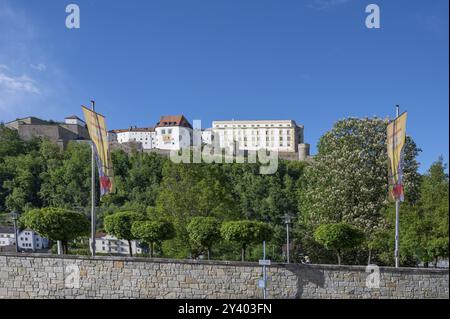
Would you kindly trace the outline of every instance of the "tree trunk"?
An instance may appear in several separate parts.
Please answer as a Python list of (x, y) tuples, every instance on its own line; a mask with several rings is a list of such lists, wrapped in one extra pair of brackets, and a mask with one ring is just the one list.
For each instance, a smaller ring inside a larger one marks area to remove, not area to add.
[(129, 248), (129, 254), (131, 258), (133, 256), (132, 251), (132, 245), (131, 240), (128, 240)]
[(244, 245), (242, 246), (241, 257), (241, 261), (245, 261), (245, 255), (246, 245)]
[(63, 255), (66, 254), (68, 254), (68, 242), (66, 241), (62, 241), (62, 251)]
[(154, 243), (152, 243), (154, 242), (150, 243), (150, 257), (153, 258)]
[(210, 259), (210, 248), (207, 249), (207, 255), (209, 261)]
[(338, 261), (338, 265), (341, 265), (341, 255), (339, 251), (336, 252)]
[(368, 265), (372, 264), (371, 263), (371, 253), (372, 251), (369, 247), (368, 254)]

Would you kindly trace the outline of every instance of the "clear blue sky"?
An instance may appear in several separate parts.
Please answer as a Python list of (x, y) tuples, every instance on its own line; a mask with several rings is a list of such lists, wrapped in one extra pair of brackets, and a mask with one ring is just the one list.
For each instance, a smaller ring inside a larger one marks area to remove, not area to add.
[[(420, 159), (422, 172), (442, 153), (448, 163), (449, 127), (449, 86), (448, 0), (388, 0), (298, 0), (294, 1), (240, 0), (139, 0), (73, 0), (81, 9), (81, 29), (71, 30), (65, 28), (65, 6), (71, 2), (60, 0), (0, 0), (0, 120), (6, 121), (30, 115), (59, 120), (70, 114), (82, 115), (80, 105), (95, 97), (98, 111), (106, 115), (108, 128), (123, 128), (131, 125), (153, 126), (162, 114), (185, 114), (189, 120), (198, 119), (208, 128), (214, 119), (293, 119), (305, 126), (305, 138), (313, 147), (313, 154), (319, 137), (333, 126), (334, 121), (351, 116), (394, 116), (396, 103), (409, 112), (408, 132), (423, 150)], [(381, 30), (367, 29), (365, 25), (365, 6), (372, 2), (381, 7)]]

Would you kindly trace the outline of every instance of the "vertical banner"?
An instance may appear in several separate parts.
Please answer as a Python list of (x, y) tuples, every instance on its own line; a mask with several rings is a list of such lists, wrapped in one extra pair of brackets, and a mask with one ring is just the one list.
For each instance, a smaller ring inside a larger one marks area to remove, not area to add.
[(82, 106), (90, 137), (94, 145), (96, 161), (99, 173), (100, 191), (101, 196), (114, 192), (115, 190), (111, 158), (107, 136), (106, 125), (104, 116), (84, 106)]
[(406, 134), (406, 127), (407, 113), (405, 112), (389, 124), (387, 128), (387, 149), (389, 165), (389, 197), (391, 201), (404, 201), (403, 176), (403, 157)]

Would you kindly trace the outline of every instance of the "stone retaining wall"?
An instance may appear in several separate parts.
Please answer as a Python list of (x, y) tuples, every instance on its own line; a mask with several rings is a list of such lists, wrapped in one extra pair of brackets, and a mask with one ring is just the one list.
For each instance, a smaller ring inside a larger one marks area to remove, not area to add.
[[(262, 267), (255, 263), (154, 259), (140, 258), (105, 257), (83, 257), (67, 256), (63, 258), (53, 255), (17, 254), (1, 254), (0, 259), (0, 298), (226, 298), (262, 298), (262, 290), (256, 286), (262, 275)], [(381, 268), (373, 273), (366, 272), (366, 267), (354, 266), (272, 264), (268, 269), (268, 298), (449, 298), (449, 270), (401, 268)], [(379, 277), (379, 288), (376, 284)]]

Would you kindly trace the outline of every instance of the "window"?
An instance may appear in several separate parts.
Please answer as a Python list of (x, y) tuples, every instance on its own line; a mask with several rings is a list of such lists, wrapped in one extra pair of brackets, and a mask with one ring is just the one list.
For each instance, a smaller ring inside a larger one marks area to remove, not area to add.
[(165, 129), (161, 130), (161, 134), (165, 134), (165, 130), (163, 130)]
[(172, 129), (168, 129), (168, 134), (172, 134)]

